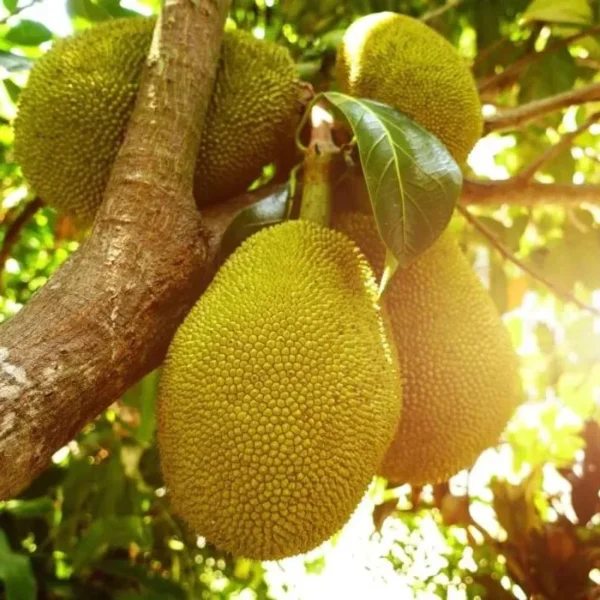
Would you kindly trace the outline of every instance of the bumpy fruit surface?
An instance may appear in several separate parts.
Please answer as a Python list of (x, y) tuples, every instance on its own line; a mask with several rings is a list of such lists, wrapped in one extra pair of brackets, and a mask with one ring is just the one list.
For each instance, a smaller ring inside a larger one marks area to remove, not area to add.
[(225, 263), (175, 335), (162, 376), (158, 407), (158, 437), (162, 468), (174, 508), (198, 534), (235, 555), (264, 560), (278, 559), (308, 551), (330, 538), (346, 523), (365, 493), (395, 431), (401, 407), (401, 386), (397, 357), (389, 341), (378, 302), (376, 280), (365, 258), (345, 235), (308, 221), (290, 221), (261, 231), (244, 242)]
[[(135, 102), (143, 63), (150, 47), (155, 18), (135, 17), (108, 21), (60, 41), (36, 62), (20, 98), (18, 115), (15, 124), (15, 150), (24, 174), (41, 198), (49, 205), (86, 223), (92, 222), (98, 208)], [(277, 159), (282, 148), (290, 144), (298, 117), (298, 83), (294, 64), (287, 50), (273, 43), (261, 41), (242, 31), (228, 31), (225, 35), (213, 93), (205, 121), (195, 176), (194, 191), (199, 204), (215, 202), (244, 191), (260, 174), (263, 166)]]
[[(451, 232), (447, 230), (432, 247), (407, 269), (397, 271), (383, 297), (391, 323), (404, 380), (402, 417), (393, 441), (379, 470), (380, 474), (395, 483), (420, 485), (443, 481), (472, 464), (483, 450), (495, 444), (521, 399), (521, 392), (517, 359), (510, 339), (491, 298), (471, 268)], [(336, 217), (336, 227), (354, 239), (370, 261), (377, 273), (381, 275), (385, 257), (384, 247), (379, 238), (372, 217), (357, 213), (344, 213)]]
[(439, 138), (447, 147), (459, 164), (466, 160), (470, 151), (481, 136), (482, 128), (481, 106), (476, 86), (469, 69), (450, 42), (424, 23), (407, 16), (389, 12), (381, 12), (359, 18), (346, 31), (337, 56), (336, 73), (341, 90), (351, 95), (375, 100), (389, 105), (408, 115)]

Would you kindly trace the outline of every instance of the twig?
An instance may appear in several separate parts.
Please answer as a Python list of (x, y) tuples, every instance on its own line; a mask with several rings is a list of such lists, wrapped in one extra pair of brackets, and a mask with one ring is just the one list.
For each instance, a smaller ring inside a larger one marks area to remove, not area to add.
[(431, 10), (420, 17), (423, 22), (427, 22), (431, 20), (440, 16), (449, 10), (457, 7), (465, 1), (463, 0), (447, 0), (446, 4), (439, 7)]
[(576, 65), (588, 68), (595, 70), (600, 70), (600, 60), (590, 57), (577, 57), (575, 60)]
[[(471, 66), (473, 71), (476, 67), (476, 66), (489, 57), (491, 53), (499, 49), (504, 44), (511, 41), (506, 37), (501, 37), (490, 44), (477, 53), (477, 56), (475, 57)], [(532, 25), (530, 36), (522, 42), (523, 49), (525, 54), (533, 53), (535, 50), (535, 44), (540, 33), (543, 27), (541, 24)]]
[(21, 230), (29, 221), (33, 216), (43, 205), (42, 201), (39, 197), (35, 197), (31, 202), (29, 202), (16, 218), (9, 224), (0, 249), (0, 270), (3, 270), (5, 264), (11, 253), (13, 247), (19, 238)]
[(486, 118), (484, 128), (484, 135), (497, 131), (514, 128), (551, 113), (568, 107), (600, 100), (600, 83), (594, 83), (587, 86), (552, 96), (541, 100), (533, 101), (512, 109), (506, 109)]
[(600, 112), (596, 112), (589, 117), (582, 125), (573, 131), (563, 135), (559, 142), (550, 147), (526, 167), (516, 174), (513, 179), (523, 181), (528, 181), (533, 178), (535, 174), (539, 171), (541, 167), (555, 158), (562, 151), (571, 146), (573, 141), (582, 133), (588, 130), (590, 126), (600, 119)]
[(539, 60), (546, 55), (556, 51), (578, 40), (600, 32), (600, 25), (596, 25), (566, 38), (557, 41), (546, 46), (543, 50), (529, 54), (514, 62), (501, 73), (490, 76), (479, 83), (478, 88), (480, 93), (492, 90), (500, 89), (511, 83), (516, 76), (526, 67)]
[(471, 67), (472, 71), (474, 69), (491, 55), (495, 51), (499, 49), (502, 45), (510, 41), (507, 37), (502, 37), (495, 40), (491, 43), (479, 51), (473, 60)]
[(23, 5), (15, 9), (16, 10), (0, 20), (0, 24), (4, 24), (11, 18), (19, 14), (25, 10), (32, 7), (40, 1), (38, 0), (32, 0), (27, 4)]
[(579, 300), (571, 293), (559, 288), (552, 282), (533, 270), (522, 261), (516, 257), (498, 240), (494, 234), (463, 206), (458, 205), (457, 209), (474, 228), (483, 235), (496, 250), (507, 260), (518, 266), (522, 270), (530, 276), (543, 284), (556, 296), (573, 303), (583, 310), (588, 311), (600, 317), (600, 310), (586, 304)]

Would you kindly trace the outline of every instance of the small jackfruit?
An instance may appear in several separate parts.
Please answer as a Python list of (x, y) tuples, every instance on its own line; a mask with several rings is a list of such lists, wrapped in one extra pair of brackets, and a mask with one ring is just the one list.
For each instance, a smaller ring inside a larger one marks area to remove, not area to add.
[(401, 385), (396, 354), (388, 339), (377, 297), (377, 284), (371, 269), (354, 243), (342, 234), (309, 221), (289, 221), (260, 231), (245, 241), (228, 259), (176, 333), (170, 347), (161, 380), (158, 402), (158, 439), (162, 469), (174, 509), (195, 530), (217, 546), (241, 557), (264, 560), (278, 559), (306, 552), (330, 538), (345, 524), (364, 495), (396, 428), (401, 406)]
[[(444, 481), (459, 471), (472, 465), (481, 452), (495, 444), (521, 399), (521, 392), (517, 358), (508, 334), (491, 298), (469, 265), (451, 231), (447, 230), (411, 267), (396, 271), (383, 296), (383, 303), (388, 313), (404, 380), (402, 417), (394, 438), (378, 472), (394, 483), (420, 485)], [(335, 216), (335, 227), (353, 239), (365, 254), (380, 277), (383, 270), (385, 251), (372, 217), (358, 213), (342, 213)]]
[[(152, 17), (134, 17), (107, 21), (56, 43), (32, 68), (27, 86), (21, 93), (15, 126), (15, 151), (25, 176), (47, 204), (86, 223), (92, 222), (98, 208), (135, 102), (143, 63), (148, 53), (156, 20)], [(298, 81), (294, 64), (287, 50), (273, 43), (258, 40), (248, 33), (236, 30), (226, 32), (211, 101), (206, 115), (194, 183), (194, 192), (199, 205), (218, 201), (242, 192), (260, 175), (263, 166), (277, 158), (283, 145), (291, 141), (298, 118)]]
[(410, 17), (390, 12), (380, 12), (361, 17), (347, 28), (337, 55), (336, 68), (336, 79), (342, 91), (353, 96), (371, 99), (387, 104), (406, 114), (439, 138), (459, 164), (463, 163), (482, 133), (481, 105), (474, 80), (469, 69), (450, 42), (427, 25)]

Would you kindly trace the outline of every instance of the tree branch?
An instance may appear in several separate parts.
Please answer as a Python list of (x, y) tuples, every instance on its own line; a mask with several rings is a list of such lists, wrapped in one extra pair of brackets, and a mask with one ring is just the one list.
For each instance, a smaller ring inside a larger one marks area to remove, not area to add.
[(221, 235), (236, 203), (205, 211), (201, 218), (192, 196), (192, 180), (204, 118), (212, 90), (229, 0), (168, 0), (158, 20), (130, 124), (109, 181), (103, 203), (89, 239), (18, 314), (0, 328), (0, 500), (18, 494), (47, 464), (52, 454), (144, 374), (160, 364), (173, 333), (213, 273), (212, 260)]
[(526, 124), (545, 115), (573, 106), (600, 100), (600, 83), (594, 83), (583, 87), (539, 100), (530, 102), (514, 108), (500, 111), (485, 118), (483, 136), (492, 132), (513, 129)]
[(498, 251), (503, 258), (513, 263), (530, 276), (544, 285), (556, 296), (566, 301), (573, 303), (581, 309), (600, 317), (600, 310), (586, 304), (578, 299), (571, 293), (562, 289), (555, 284), (532, 269), (512, 253), (498, 240), (494, 234), (463, 206), (459, 206), (458, 210), (471, 225), (489, 241), (490, 245)]
[(465, 205), (497, 205), (506, 204), (526, 206), (545, 205), (578, 206), (585, 203), (592, 204), (600, 204), (600, 185), (588, 184), (548, 184), (535, 181), (522, 182), (514, 178), (501, 181), (477, 181), (470, 179), (464, 180), (460, 202)]
[(18, 15), (24, 11), (30, 8), (39, 3), (39, 0), (32, 0), (26, 4), (19, 7), (15, 8), (15, 10), (1, 19), (0, 20), (0, 24), (4, 24), (10, 19)]
[(563, 135), (557, 143), (551, 146), (537, 158), (514, 176), (513, 180), (525, 182), (531, 180), (540, 169), (554, 159), (564, 150), (570, 147), (575, 139), (581, 134), (588, 130), (591, 125), (597, 122), (600, 118), (600, 111), (593, 114), (580, 126), (574, 130)]
[(445, 4), (437, 8), (431, 10), (421, 16), (420, 20), (424, 22), (428, 22), (437, 18), (441, 16), (448, 11), (455, 8), (459, 7), (465, 0), (446, 0)]
[(536, 62), (545, 56), (581, 39), (600, 32), (600, 25), (596, 25), (570, 36), (549, 44), (541, 51), (528, 54), (513, 63), (500, 73), (490, 76), (479, 83), (478, 87), (480, 94), (499, 90), (513, 83), (524, 68)]
[[(11, 253), (13, 246), (17, 241), (22, 229), (39, 209), (43, 206), (41, 199), (36, 197), (27, 204), (13, 221), (9, 224), (0, 249), (0, 271), (4, 269), (4, 266)], [(2, 285), (0, 282), (0, 289), (2, 289)]]

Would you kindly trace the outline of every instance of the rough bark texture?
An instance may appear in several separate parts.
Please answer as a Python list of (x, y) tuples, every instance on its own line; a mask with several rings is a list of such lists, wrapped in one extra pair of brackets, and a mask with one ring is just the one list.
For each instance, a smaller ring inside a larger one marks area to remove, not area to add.
[(0, 329), (0, 500), (16, 495), (46, 466), (52, 454), (133, 383), (159, 363), (178, 323), (211, 277), (215, 247), (235, 205), (199, 214), (192, 198), (192, 179), (204, 117), (212, 89), (229, 0), (168, 0), (158, 22), (130, 127), (114, 168), (101, 209), (90, 238), (20, 313)]

